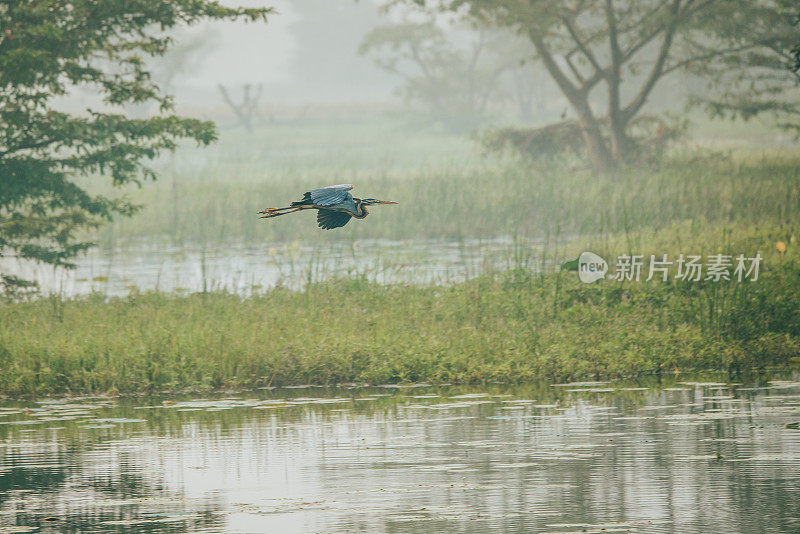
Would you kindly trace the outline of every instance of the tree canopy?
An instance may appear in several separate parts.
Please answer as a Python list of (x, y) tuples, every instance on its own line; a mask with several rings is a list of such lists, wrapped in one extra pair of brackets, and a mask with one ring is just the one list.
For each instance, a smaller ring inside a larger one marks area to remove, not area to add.
[[(80, 175), (105, 175), (117, 185), (156, 178), (149, 163), (163, 151), (174, 149), (183, 138), (206, 146), (217, 138), (213, 123), (173, 115), (173, 103), (152, 78), (144, 58), (164, 55), (173, 43), (168, 30), (206, 20), (266, 20), (272, 8), (229, 8), (209, 0), (52, 0), (18, 1), (0, 1), (0, 256), (40, 261), (57, 266), (71, 266), (71, 259), (92, 245), (77, 238), (81, 230), (98, 225), (116, 215), (128, 215), (136, 209), (131, 203), (91, 194), (74, 180)], [(54, 101), (78, 87), (93, 89), (101, 97), (96, 109), (87, 109), (80, 113), (64, 112)], [(160, 112), (146, 119), (129, 119), (122, 106), (155, 101)], [(0, 291), (31, 284), (0, 272)]]
[[(484, 114), (492, 101), (516, 98), (522, 114), (528, 113), (534, 94), (527, 77), (520, 74), (529, 70), (524, 64), (535, 55), (531, 44), (507, 32), (481, 26), (476, 28), (453, 21), (446, 32), (433, 17), (429, 16), (423, 21), (408, 20), (377, 26), (363, 38), (358, 53), (371, 56), (377, 66), (402, 78), (405, 83), (400, 92), (408, 100), (425, 103), (435, 120), (443, 120), (457, 129), (465, 125), (474, 126), (476, 120)], [(510, 96), (509, 85), (514, 92)], [(511, 83), (505, 83), (509, 77)]]
[(476, 23), (510, 28), (531, 40), (542, 64), (558, 86), (574, 112), (589, 156), (596, 169), (612, 169), (635, 153), (636, 143), (629, 129), (633, 119), (643, 111), (654, 89), (670, 74), (679, 73), (697, 76), (708, 84), (710, 90), (694, 102), (707, 106), (713, 113), (748, 117), (768, 111), (796, 115), (800, 110), (799, 102), (786, 96), (797, 89), (797, 74), (792, 72), (792, 50), (799, 40), (796, 0), (425, 0), (396, 0), (391, 4), (412, 3), (429, 9), (467, 14)]

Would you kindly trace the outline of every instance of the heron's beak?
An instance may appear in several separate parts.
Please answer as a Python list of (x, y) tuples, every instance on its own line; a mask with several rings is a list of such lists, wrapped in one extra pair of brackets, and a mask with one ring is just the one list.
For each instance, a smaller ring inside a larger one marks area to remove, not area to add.
[(398, 202), (390, 201), (378, 201), (378, 204), (390, 204), (388, 205), (394, 204), (398, 204)]

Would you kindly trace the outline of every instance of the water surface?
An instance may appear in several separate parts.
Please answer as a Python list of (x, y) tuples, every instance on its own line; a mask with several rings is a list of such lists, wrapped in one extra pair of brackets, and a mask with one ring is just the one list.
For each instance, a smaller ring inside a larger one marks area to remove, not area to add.
[(532, 258), (541, 256), (542, 242), (529, 240), (523, 243), (509, 238), (453, 241), (423, 239), (402, 241), (383, 240), (335, 241), (309, 245), (278, 243), (255, 246), (229, 245), (222, 247), (144, 245), (107, 250), (93, 249), (88, 255), (76, 258), (76, 270), (54, 269), (50, 266), (11, 259), (0, 259), (0, 271), (38, 281), (42, 293), (73, 297), (95, 292), (113, 296), (124, 296), (133, 291), (197, 292), (205, 290), (224, 290), (244, 296), (280, 285), (300, 290), (305, 284), (338, 276), (361, 277), (381, 283), (444, 284), (462, 281), (487, 271), (521, 267), (537, 270), (543, 263)]
[(464, 387), (346, 387), (331, 389), (303, 387), (202, 397), (86, 398), (7, 402), (0, 406), (0, 532), (608, 532), (709, 533), (796, 532), (800, 530), (800, 433), (790, 425), (800, 420), (800, 374), (777, 380), (740, 385), (681, 377), (666, 383), (591, 383), (559, 385)]

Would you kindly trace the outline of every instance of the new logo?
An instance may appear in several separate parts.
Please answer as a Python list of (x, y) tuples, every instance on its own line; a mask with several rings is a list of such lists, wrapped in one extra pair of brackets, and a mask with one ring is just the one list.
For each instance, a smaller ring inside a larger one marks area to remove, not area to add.
[(585, 283), (591, 283), (604, 278), (608, 270), (608, 263), (601, 257), (594, 253), (586, 251), (581, 254), (578, 259), (578, 271), (579, 279)]

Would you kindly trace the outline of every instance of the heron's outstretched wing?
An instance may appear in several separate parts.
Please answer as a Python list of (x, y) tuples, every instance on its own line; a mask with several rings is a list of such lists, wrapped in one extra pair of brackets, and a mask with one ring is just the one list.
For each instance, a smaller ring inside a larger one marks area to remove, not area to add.
[(355, 187), (351, 184), (340, 184), (311, 190), (305, 193), (303, 200), (310, 200), (314, 205), (321, 206), (332, 206), (340, 203), (351, 197), (348, 191)]
[(351, 214), (344, 212), (325, 209), (318, 209), (317, 219), (319, 227), (326, 230), (341, 227), (347, 224), (351, 218)]

